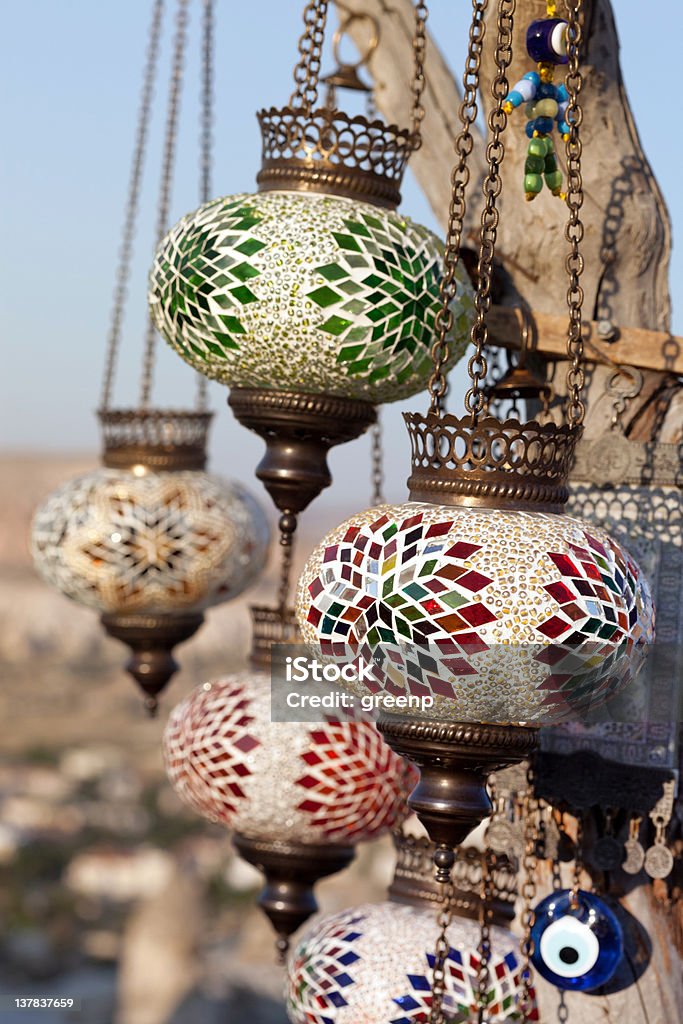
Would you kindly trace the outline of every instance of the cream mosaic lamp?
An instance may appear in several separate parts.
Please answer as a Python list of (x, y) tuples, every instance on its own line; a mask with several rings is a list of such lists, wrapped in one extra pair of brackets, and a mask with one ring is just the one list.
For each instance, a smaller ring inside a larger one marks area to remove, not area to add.
[[(503, 144), (505, 87), (496, 90), (499, 100), (490, 115), (489, 169), (484, 184), (486, 203), (482, 217), (470, 378), (463, 416), (445, 414), (442, 405), (449, 345), (443, 325), (430, 380), (431, 408), (428, 414), (405, 414), (413, 451), (409, 503), (359, 512), (327, 536), (309, 559), (299, 582), (297, 612), (303, 639), (328, 658), (362, 658), (374, 668), (367, 688), (388, 698), (379, 726), (395, 748), (418, 763), (423, 777), (410, 802), (438, 845), (443, 881), (447, 880), (453, 849), (491, 808), (484, 784), (487, 771), (523, 758), (534, 747), (536, 727), (575, 717), (605, 701), (638, 673), (654, 629), (654, 610), (648, 585), (633, 557), (603, 531), (563, 513), (569, 473), (584, 414), (579, 240), (582, 236), (578, 87), (578, 26), (570, 23), (569, 156), (569, 314), (567, 399), (558, 423), (545, 416), (538, 420), (502, 419), (489, 413), (485, 353)], [(451, 225), (445, 268), (457, 264), (462, 222)], [(498, 75), (504, 85), (510, 51), (500, 43)], [(409, 701), (422, 696), (434, 702), (429, 712)], [(453, 181), (462, 181), (462, 166), (458, 167)], [(451, 805), (442, 797), (450, 789)]]
[[(429, 1018), (434, 997), (435, 931), (434, 905), (440, 898), (439, 888), (430, 879), (430, 863), (434, 850), (426, 840), (396, 834), (398, 860), (387, 902), (366, 904), (312, 920), (294, 945), (288, 961), (287, 1010), (291, 1024), (416, 1024)], [(479, 1018), (478, 1008), (483, 1000), (490, 1024), (521, 1021), (521, 1002), (525, 998), (526, 1020), (537, 1020), (535, 990), (523, 994), (520, 943), (507, 927), (514, 916), (515, 875), (511, 865), (500, 864), (495, 871), (496, 894), (488, 937), (487, 980), (483, 994), (480, 990), (481, 949), (479, 921), (482, 855), (473, 848), (462, 848), (455, 865), (452, 901), (454, 912), (446, 932), (447, 950), (443, 964), (443, 1008), (446, 1021), (476, 1022)]]
[[(410, 130), (361, 115), (351, 117), (333, 105), (318, 105), (318, 75), (328, 2), (321, 0), (308, 12), (295, 79), (297, 87), (287, 107), (259, 111), (263, 149), (257, 194), (232, 195), (211, 201), (181, 220), (160, 244), (150, 276), (149, 305), (155, 324), (169, 343), (195, 370), (230, 386), (230, 404), (238, 420), (265, 438), (269, 451), (257, 471), (282, 513), (298, 513), (331, 481), (324, 457), (330, 446), (357, 437), (375, 419), (375, 404), (404, 398), (422, 390), (431, 371), (430, 349), (435, 341), (444, 248), (431, 232), (396, 212), (405, 165), (420, 142), (423, 51), (416, 47), (415, 106)], [(473, 310), (471, 285), (467, 273), (459, 267), (452, 281), (449, 365), (461, 356), (467, 346)], [(416, 39), (425, 19), (418, 9)]]

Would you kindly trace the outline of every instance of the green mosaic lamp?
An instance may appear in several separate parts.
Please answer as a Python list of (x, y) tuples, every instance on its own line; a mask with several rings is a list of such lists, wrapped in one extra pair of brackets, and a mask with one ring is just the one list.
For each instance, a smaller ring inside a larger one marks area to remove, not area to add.
[[(432, 369), (430, 357), (440, 305), (443, 246), (430, 231), (396, 212), (403, 173), (409, 156), (420, 144), (422, 49), (416, 46), (415, 108), (411, 128), (402, 128), (360, 115), (352, 117), (330, 104), (317, 106), (319, 65), (327, 2), (308, 4), (300, 61), (295, 72), (296, 89), (287, 107), (259, 111), (264, 153), (256, 193), (216, 198), (180, 220), (158, 247), (150, 277), (149, 304), (156, 327), (178, 354), (202, 374), (229, 385), (231, 409), (242, 423), (265, 438), (269, 450), (257, 471), (281, 512), (298, 514), (331, 480), (325, 457), (330, 447), (358, 436), (374, 421), (376, 404), (409, 397), (423, 388)], [(468, 340), (473, 303), (470, 279), (459, 267), (452, 289), (451, 364), (462, 355)], [(417, 17), (416, 39), (425, 25)]]

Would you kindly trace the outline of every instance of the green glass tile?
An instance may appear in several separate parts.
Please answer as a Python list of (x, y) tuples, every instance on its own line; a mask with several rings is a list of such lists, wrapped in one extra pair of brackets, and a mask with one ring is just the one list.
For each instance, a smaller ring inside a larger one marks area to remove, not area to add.
[(225, 333), (216, 333), (215, 336), (221, 343), (224, 347), (230, 349), (235, 350), (239, 350), (239, 346), (231, 336)]
[(369, 227), (373, 228), (378, 231), (381, 231), (383, 227), (382, 222), (377, 218), (368, 214), (363, 214), (362, 218)]
[(244, 231), (259, 224), (262, 219), (261, 217), (251, 213), (250, 215), (246, 216), (238, 222), (233, 225), (234, 229), (238, 231)]
[(231, 289), (231, 294), (235, 296), (240, 303), (244, 305), (248, 304), (252, 302), (258, 301), (258, 298), (247, 286), (243, 285), (235, 288)]
[(265, 243), (253, 238), (249, 238), (240, 244), (235, 246), (236, 250), (246, 256), (251, 256), (266, 247), (266, 243)]
[(382, 536), (385, 541), (387, 541), (398, 532), (398, 527), (396, 523), (390, 523), (382, 532)]
[(323, 308), (333, 304), (341, 300), (341, 296), (335, 291), (327, 286), (322, 286), (310, 292), (306, 295)]
[(362, 374), (366, 372), (372, 364), (372, 360), (371, 357), (349, 364), (347, 372), (352, 375)]
[(359, 222), (345, 220), (344, 222), (345, 226), (352, 234), (368, 238), (372, 238), (372, 235), (366, 226)]
[(408, 607), (401, 609), (400, 615), (412, 622), (422, 620), (427, 617), (425, 612), (421, 609), (414, 606), (409, 606)]
[(350, 253), (346, 256), (346, 260), (349, 265), (354, 268), (367, 268), (370, 264), (367, 258), (361, 254)]
[(246, 262), (244, 262), (231, 269), (231, 273), (241, 281), (245, 281), (255, 277), (259, 276), (259, 271)]
[(380, 636), (377, 628), (373, 627), (368, 631), (367, 638), (367, 642), (372, 645), (378, 644), (380, 640)]
[(451, 608), (455, 609), (465, 604), (471, 603), (471, 599), (464, 597), (456, 592), (448, 592), (450, 593), (441, 594), (440, 599)]
[(412, 631), (407, 623), (400, 618), (396, 618), (396, 625), (398, 632), (408, 639), (412, 639)]
[(348, 272), (337, 264), (335, 263), (332, 263), (316, 268), (316, 272), (321, 274), (326, 280), (335, 281), (348, 277)]
[(380, 636), (382, 642), (389, 643), (393, 643), (395, 640), (395, 635), (392, 630), (388, 629), (385, 627), (380, 626), (378, 628)]
[(338, 284), (340, 290), (349, 295), (356, 295), (364, 292), (363, 287), (354, 281), (349, 280), (345, 282)]
[(371, 372), (369, 376), (369, 381), (372, 383), (385, 378), (389, 375), (390, 371), (390, 367), (386, 366), (381, 367), (375, 367)]
[(412, 582), (403, 588), (403, 592), (415, 600), (419, 600), (428, 595), (428, 591), (417, 582)]
[[(383, 599), (392, 593), (393, 588), (395, 579), (395, 574), (391, 574), (383, 583), (382, 594)], [(405, 604), (405, 599), (401, 602)]]
[(356, 359), (356, 357), (364, 351), (365, 345), (359, 344), (342, 348), (337, 357), (337, 362), (350, 362)]
[[(353, 299), (348, 302), (344, 303), (343, 308), (342, 306), (343, 311), (351, 314), (355, 316), (364, 313), (366, 306), (365, 300), (359, 299)], [(348, 321), (346, 325), (350, 325), (352, 321)]]
[(229, 293), (222, 292), (214, 295), (213, 298), (215, 304), (224, 309), (232, 308), (236, 305), (232, 297)]
[(383, 599), (387, 605), (393, 608), (397, 608), (400, 607), (406, 603), (406, 599), (399, 594), (394, 594), (390, 596), (383, 594)]
[(332, 232), (333, 236), (337, 242), (337, 243), (342, 249), (360, 253), (362, 250), (355, 238), (351, 235), (338, 232)]
[(408, 366), (397, 373), (396, 377), (397, 383), (401, 384), (407, 380), (413, 372), (412, 366)]
[(320, 325), (320, 329), (336, 336), (341, 334), (351, 325), (352, 321), (338, 316), (333, 316)]
[(370, 332), (370, 328), (367, 326), (358, 326), (351, 329), (346, 336), (345, 341), (348, 342), (357, 342), (365, 340)]
[(241, 322), (237, 317), (226, 315), (220, 315), (220, 320), (231, 333), (247, 333)]
[(368, 287), (375, 287), (382, 284), (384, 279), (373, 273), (369, 275), (363, 279), (363, 284)]

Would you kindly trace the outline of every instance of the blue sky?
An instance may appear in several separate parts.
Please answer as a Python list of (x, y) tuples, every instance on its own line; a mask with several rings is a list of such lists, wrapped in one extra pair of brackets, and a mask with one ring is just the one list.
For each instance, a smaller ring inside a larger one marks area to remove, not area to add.
[[(1, 306), (4, 363), (0, 395), (0, 448), (77, 452), (98, 448), (98, 433), (93, 411), (97, 403), (150, 8), (150, 0), (24, 0), (6, 5), (3, 14), (3, 155), (0, 162)], [(216, 160), (214, 194), (252, 190), (260, 149), (254, 110), (287, 99), (300, 25), (300, 0), (217, 0)], [(668, 203), (676, 242), (683, 227), (678, 138), (679, 4), (658, 0), (656, 21), (649, 6), (635, 0), (616, 0), (624, 76), (643, 143)], [(169, 14), (143, 196), (117, 392), (120, 403), (133, 403), (145, 312), (145, 283), (151, 252), (160, 158), (160, 134), (169, 60)], [(171, 221), (197, 205), (197, 127), (199, 2), (192, 0), (190, 47)], [(217, 415), (213, 430), (213, 468), (248, 482), (263, 444), (238, 426), (225, 408), (225, 390), (213, 385), (210, 393)], [(433, 0), (429, 25), (452, 66), (462, 67), (469, 3)], [(331, 464), (338, 484), (323, 501), (331, 508), (338, 494), (356, 493), (356, 505), (365, 505), (369, 489), (358, 483), (368, 448), (365, 440), (335, 451)], [(387, 410), (389, 498), (404, 498), (409, 455), (398, 407)], [(192, 373), (160, 342), (157, 399), (164, 404), (182, 403), (193, 390)], [(406, 182), (402, 210), (435, 229), (434, 217), (413, 181)], [(675, 331), (683, 334), (681, 254), (675, 245), (671, 271)]]

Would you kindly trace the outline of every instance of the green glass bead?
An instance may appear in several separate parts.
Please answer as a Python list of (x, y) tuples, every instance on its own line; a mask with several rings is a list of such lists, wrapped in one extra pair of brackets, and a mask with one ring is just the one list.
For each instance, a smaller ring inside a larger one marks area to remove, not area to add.
[(524, 191), (527, 193), (532, 193), (536, 194), (540, 192), (543, 184), (543, 180), (540, 174), (525, 174), (524, 179)]
[(542, 157), (529, 155), (526, 159), (524, 169), (526, 174), (541, 174), (545, 168), (545, 162)]
[(547, 151), (547, 137), (539, 137), (537, 138), (532, 138), (529, 143), (528, 150), (528, 155), (536, 157), (545, 158)]
[(546, 174), (554, 173), (557, 169), (557, 161), (555, 155), (551, 153), (551, 155), (546, 156), (544, 163), (544, 170)]
[(545, 178), (546, 183), (549, 189), (553, 191), (560, 188), (562, 184), (562, 175), (561, 171), (557, 170), (550, 173), (546, 173)]

